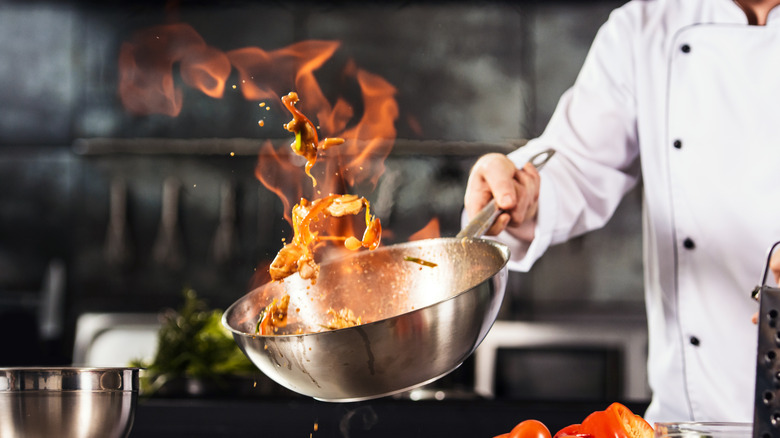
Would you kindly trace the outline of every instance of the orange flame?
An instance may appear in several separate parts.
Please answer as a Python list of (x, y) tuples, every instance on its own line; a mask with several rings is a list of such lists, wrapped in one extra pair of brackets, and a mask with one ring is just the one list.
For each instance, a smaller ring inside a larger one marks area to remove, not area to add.
[(421, 229), (414, 233), (409, 237), (409, 241), (413, 241), (426, 239), (433, 238), (437, 238), (441, 236), (440, 231), (440, 227), (439, 223), (438, 218), (433, 218)]
[(270, 142), (266, 142), (263, 146), (258, 156), (258, 162), (255, 168), (255, 177), (267, 188), (274, 193), (282, 200), (285, 219), (292, 224), (291, 210), (293, 205), (302, 197), (302, 187), (300, 181), (300, 175), (302, 172), (299, 166), (295, 166), (289, 159), (293, 154), (287, 153), (285, 148), (280, 152), (275, 149)]
[[(313, 194), (301, 167), (294, 171), (290, 168), (290, 162), (296, 159), (291, 152), (261, 154), (255, 173), (264, 185), (284, 199), (286, 218), (290, 221), (287, 207), (295, 203), (303, 196), (311, 199), (334, 193), (354, 192), (355, 185), (369, 182), (372, 191), (384, 170), (384, 159), (390, 154), (396, 135), (394, 123), (398, 116), (398, 107), (394, 96), (397, 90), (381, 77), (357, 68), (352, 62), (344, 70), (345, 77), (354, 79), (361, 89), (363, 111), (358, 122), (350, 126), (354, 113), (353, 106), (344, 98), (337, 99), (335, 105), (330, 105), (312, 74), (314, 62), (302, 64), (307, 72), (296, 74), (296, 81), (301, 99), (302, 112), (313, 105), (304, 99), (313, 97), (317, 110), (310, 110), (318, 115), (311, 120), (319, 126), (323, 136), (341, 137), (345, 140), (344, 144), (333, 147), (324, 152), (313, 169), (317, 181), (322, 181), (317, 188), (317, 192)], [(358, 221), (343, 219), (327, 225), (330, 233), (336, 235), (356, 234)], [(310, 59), (320, 61), (325, 57), (311, 55), (311, 47), (317, 47), (329, 56), (336, 47), (312, 40), (310, 48), (305, 42), (296, 45), (296, 50), (303, 50)], [(267, 176), (282, 168), (285, 177), (273, 181)]]
[(119, 96), (126, 109), (135, 114), (145, 115), (158, 113), (176, 117), (182, 109), (182, 90), (174, 85), (173, 68), (175, 63), (179, 62), (182, 79), (189, 85), (199, 89), (211, 97), (221, 97), (231, 69), (229, 60), (225, 54), (215, 48), (207, 46), (204, 40), (191, 26), (184, 24), (174, 24), (154, 27), (137, 32), (130, 41), (123, 44), (120, 49), (119, 60)]
[[(384, 171), (384, 159), (390, 154), (396, 135), (394, 122), (398, 117), (399, 112), (397, 103), (394, 97), (396, 89), (381, 77), (359, 69), (357, 73), (357, 79), (363, 93), (364, 113), (361, 122), (353, 128), (339, 135), (345, 138), (356, 140), (350, 143), (350, 161), (341, 165), (350, 186), (368, 179), (374, 186)], [(368, 167), (365, 163), (374, 164)]]
[(270, 265), (270, 261), (268, 262), (261, 262), (257, 267), (248, 282), (249, 291), (258, 287), (271, 281), (271, 278), (268, 269)]
[[(359, 190), (361, 196), (373, 189), (384, 170), (384, 159), (389, 155), (396, 136), (395, 122), (399, 115), (395, 88), (381, 77), (361, 69), (352, 61), (348, 61), (343, 71), (343, 80), (356, 82), (362, 94), (361, 102), (351, 102), (345, 96), (335, 96), (331, 102), (321, 88), (314, 73), (334, 56), (341, 44), (336, 41), (306, 40), (270, 52), (257, 47), (245, 47), (224, 52), (208, 45), (190, 25), (180, 23), (158, 26), (137, 32), (130, 40), (121, 46), (119, 58), (119, 96), (126, 109), (137, 115), (162, 114), (176, 117), (183, 106), (183, 92), (175, 84), (174, 67), (177, 63), (182, 82), (214, 98), (223, 97), (227, 79), (234, 67), (239, 75), (243, 97), (249, 100), (271, 100), (278, 103), (280, 96), (295, 90), (300, 97), (300, 111), (307, 115), (321, 132), (320, 137), (339, 137), (345, 139), (345, 143), (322, 152), (312, 172), (320, 183), (315, 194), (303, 172), (303, 162), (287, 148), (274, 149), (269, 141), (262, 147), (255, 171), (257, 179), (283, 200), (286, 220), (291, 221), (290, 208), (304, 196), (312, 200), (331, 194), (357, 193), (356, 186), (365, 183), (370, 186)], [(334, 221), (340, 230), (330, 233), (340, 235), (355, 234), (359, 218), (354, 225), (344, 225), (345, 221)]]
[(249, 100), (259, 100), (270, 99), (276, 101), (287, 91), (298, 90), (302, 98), (302, 113), (313, 113), (311, 109), (329, 106), (314, 78), (313, 72), (322, 66), (333, 54), (339, 46), (340, 42), (308, 40), (278, 50), (267, 52), (257, 47), (250, 47), (229, 51), (226, 56), (239, 73), (244, 97)]
[(188, 85), (201, 91), (205, 94), (213, 98), (221, 98), (224, 92), (226, 80), (231, 71), (231, 66), (227, 56), (220, 51), (210, 47), (197, 47), (181, 60), (180, 69), (183, 81)]

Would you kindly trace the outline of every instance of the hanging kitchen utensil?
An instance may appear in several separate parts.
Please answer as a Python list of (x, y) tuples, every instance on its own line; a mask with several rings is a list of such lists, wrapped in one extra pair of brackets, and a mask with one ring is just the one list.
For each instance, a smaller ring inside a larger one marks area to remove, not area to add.
[(218, 264), (222, 265), (230, 261), (234, 255), (237, 249), (236, 222), (236, 189), (234, 181), (227, 181), (222, 184), (221, 191), (220, 216), (216, 232), (212, 246), (213, 250), (214, 261)]
[[(432, 382), (457, 368), (477, 348), (496, 319), (505, 291), (509, 250), (504, 244), (473, 236), (430, 239), (383, 247), (322, 263), (316, 285), (293, 274), (282, 282), (270, 282), (245, 295), (226, 310), (222, 320), (242, 350), (257, 367), (272, 379), (293, 391), (325, 401), (355, 401), (375, 398), (405, 391)], [(256, 330), (258, 319), (268, 303), (285, 295), (290, 297), (285, 335), (261, 336)], [(329, 310), (348, 308), (368, 323), (336, 330), (322, 330), (330, 321)], [(484, 225), (468, 229), (485, 230)]]
[(125, 181), (119, 177), (111, 181), (110, 192), (109, 224), (106, 235), (105, 254), (107, 263), (113, 266), (125, 266), (132, 260), (132, 245), (128, 233), (126, 206), (127, 204), (127, 190)]
[(767, 285), (770, 268), (770, 258), (780, 243), (776, 242), (769, 251), (760, 285), (753, 290), (753, 297), (759, 300), (758, 339), (755, 390), (753, 434), (753, 438), (775, 438), (780, 437), (780, 289)]
[(181, 239), (178, 227), (179, 202), (179, 198), (181, 187), (180, 181), (174, 177), (169, 177), (164, 181), (163, 186), (161, 216), (161, 220), (157, 237), (153, 247), (153, 257), (155, 262), (160, 265), (168, 268), (174, 270), (180, 269), (184, 263), (184, 256), (181, 243)]

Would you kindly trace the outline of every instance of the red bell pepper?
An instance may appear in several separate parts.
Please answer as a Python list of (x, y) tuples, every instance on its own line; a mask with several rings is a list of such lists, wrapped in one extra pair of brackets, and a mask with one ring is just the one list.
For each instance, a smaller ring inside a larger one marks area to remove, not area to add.
[(562, 429), (555, 434), (554, 438), (575, 437), (584, 438), (588, 436), (592, 438), (653, 438), (653, 428), (640, 416), (633, 413), (625, 406), (619, 403), (613, 403), (605, 410), (592, 413), (580, 424), (571, 425)]

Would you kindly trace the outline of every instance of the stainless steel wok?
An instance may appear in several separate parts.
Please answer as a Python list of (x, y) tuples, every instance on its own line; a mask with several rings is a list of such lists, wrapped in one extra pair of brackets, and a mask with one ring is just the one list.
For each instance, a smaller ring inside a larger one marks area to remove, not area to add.
[[(433, 239), (381, 248), (322, 265), (316, 286), (295, 276), (259, 287), (236, 302), (225, 312), (223, 319), (241, 349), (260, 370), (278, 383), (296, 392), (326, 401), (354, 401), (384, 396), (410, 389), (437, 379), (458, 367), (476, 348), (484, 338), (496, 317), (504, 294), (507, 276), (505, 265), (510, 253), (504, 245), (485, 239)], [(260, 336), (254, 333), (260, 312), (273, 300), (286, 293), (290, 295), (288, 330), (319, 331), (297, 335)], [(329, 318), (327, 310), (348, 307), (364, 321), (375, 321), (344, 329), (322, 331)], [(438, 264), (432, 268), (404, 260), (405, 257), (415, 257)]]
[[(267, 283), (244, 296), (226, 310), (223, 321), (244, 353), (267, 376), (288, 389), (324, 401), (356, 401), (380, 397), (408, 390), (436, 380), (457, 368), (481, 343), (495, 320), (505, 292), (509, 251), (504, 244), (480, 238), (457, 237), (431, 239), (379, 248), (321, 264), (320, 275), (315, 285), (294, 275), (281, 282)], [(274, 299), (290, 295), (287, 332), (305, 334), (256, 335), (256, 324), (263, 309)], [(348, 328), (323, 331), (330, 318), (328, 309), (338, 310), (347, 307), (368, 323)], [(432, 268), (408, 259), (413, 258), (437, 264)], [(477, 227), (480, 236), (485, 227)]]

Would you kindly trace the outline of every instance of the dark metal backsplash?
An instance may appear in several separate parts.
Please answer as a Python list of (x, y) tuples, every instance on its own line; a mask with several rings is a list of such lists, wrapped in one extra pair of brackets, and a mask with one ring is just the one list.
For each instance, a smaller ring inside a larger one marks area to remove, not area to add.
[[(328, 98), (354, 92), (355, 85), (339, 76), (347, 63), (353, 62), (360, 68), (380, 76), (396, 87), (400, 113), (396, 127), (400, 138), (478, 141), (493, 141), (520, 137), (534, 93), (524, 85), (532, 73), (527, 54), (531, 40), (528, 12), (534, 9), (502, 2), (441, 4), (405, 2), (328, 4), (234, 1), (226, 2), (123, 2), (110, 6), (97, 6), (87, 2), (24, 2), (0, 4), (0, 57), (6, 66), (0, 73), (4, 105), (0, 112), (0, 145), (39, 144), (70, 144), (74, 139), (95, 137), (234, 138), (279, 137), (284, 115), (261, 112), (256, 102), (241, 97), (241, 79), (233, 68), (223, 97), (212, 98), (183, 83), (176, 64), (173, 83), (181, 92), (182, 108), (178, 117), (156, 114), (139, 116), (126, 110), (118, 97), (121, 45), (132, 41), (137, 32), (157, 26), (176, 24), (189, 25), (208, 47), (224, 52), (253, 46), (270, 52), (304, 40), (338, 41), (339, 49), (316, 71)], [(258, 117), (269, 115), (265, 129), (257, 127)]]
[[(260, 141), (225, 139), (209, 148), (208, 141), (170, 141), (171, 147), (166, 149), (165, 140), (152, 141), (155, 153), (139, 153), (146, 140), (123, 142), (98, 139), (80, 142), (82, 153), (74, 156), (75, 207), (79, 214), (73, 225), (70, 244), (73, 275), (79, 283), (86, 310), (145, 311), (176, 302), (181, 287), (192, 286), (217, 307), (225, 307), (250, 288), (254, 276), (270, 262), (291, 232), (281, 200), (254, 177)], [(442, 234), (453, 235), (458, 231), (463, 192), (469, 168), (475, 158), (484, 150), (502, 150), (497, 146), (423, 142), (398, 140), (396, 152), (385, 161), (386, 169), (375, 190), (363, 194), (372, 201), (372, 212), (381, 218), (388, 243), (404, 241), (435, 217), (440, 221)], [(122, 211), (112, 201), (125, 196), (125, 217), (112, 218), (112, 210)], [(188, 143), (201, 153), (176, 153), (182, 143)], [(125, 243), (110, 233), (125, 228)], [(166, 191), (176, 198), (166, 199)]]

